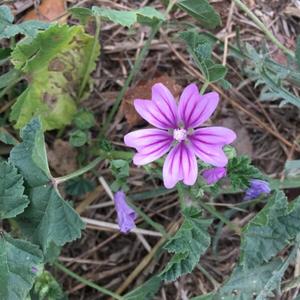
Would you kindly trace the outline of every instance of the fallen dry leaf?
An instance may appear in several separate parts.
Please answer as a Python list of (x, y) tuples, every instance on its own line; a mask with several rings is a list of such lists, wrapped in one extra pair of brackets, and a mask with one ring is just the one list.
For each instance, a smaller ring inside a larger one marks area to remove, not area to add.
[[(47, 22), (51, 22), (56, 20), (64, 14), (66, 10), (66, 0), (43, 0), (41, 4), (40, 4), (37, 9), (35, 7), (31, 10), (24, 16), (24, 20), (38, 20)], [(61, 23), (65, 23), (67, 18), (66, 17), (64, 18), (60, 18), (58, 21)]]
[(47, 151), (49, 164), (52, 169), (59, 175), (65, 175), (70, 173), (76, 170), (77, 168), (76, 155), (77, 157), (77, 151), (69, 145), (69, 143), (60, 139), (56, 139), (52, 147)]
[(146, 82), (142, 81), (136, 86), (129, 89), (126, 93), (122, 103), (121, 110), (124, 114), (127, 121), (130, 127), (145, 123), (144, 121), (139, 115), (136, 111), (133, 104), (134, 99), (151, 99), (151, 90), (152, 86), (156, 83), (163, 83), (167, 87), (168, 87), (171, 92), (175, 98), (178, 97), (182, 89), (183, 88), (179, 85), (171, 78), (167, 75), (161, 75), (153, 79)]

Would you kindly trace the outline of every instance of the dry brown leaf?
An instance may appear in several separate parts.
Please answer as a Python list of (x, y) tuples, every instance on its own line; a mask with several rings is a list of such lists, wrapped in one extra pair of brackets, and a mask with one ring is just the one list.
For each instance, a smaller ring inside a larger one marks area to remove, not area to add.
[(162, 75), (156, 77), (153, 79), (146, 82), (144, 81), (140, 82), (137, 86), (130, 88), (125, 95), (122, 104), (121, 109), (124, 114), (127, 121), (130, 127), (145, 123), (144, 120), (139, 116), (134, 107), (133, 103), (134, 99), (151, 99), (151, 90), (152, 86), (156, 83), (161, 83), (165, 85), (171, 92), (175, 98), (178, 97), (182, 89), (183, 88), (179, 85), (171, 78), (167, 75)]
[(61, 23), (66, 23), (66, 18), (67, 17), (58, 19), (60, 17), (66, 12), (66, 0), (43, 0), (42, 2), (37, 9), (34, 8), (27, 13), (24, 17), (24, 20), (38, 20), (47, 22), (51, 22), (57, 20)]
[(69, 143), (60, 139), (56, 139), (54, 143), (52, 148), (47, 151), (49, 163), (50, 167), (59, 175), (65, 175), (71, 173), (77, 169), (77, 163), (76, 161), (77, 151), (69, 145)]

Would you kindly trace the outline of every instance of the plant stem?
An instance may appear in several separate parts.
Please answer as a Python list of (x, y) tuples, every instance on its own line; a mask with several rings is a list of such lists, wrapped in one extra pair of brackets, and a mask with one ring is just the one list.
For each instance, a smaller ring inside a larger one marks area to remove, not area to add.
[(203, 84), (202, 88), (201, 86), (200, 94), (203, 95), (205, 92), (209, 84), (208, 80), (207, 82), (206, 80)]
[[(135, 75), (137, 74), (141, 67), (141, 65), (144, 59), (147, 55), (153, 39), (159, 30), (161, 26), (163, 23), (163, 21), (160, 21), (152, 27), (151, 30), (149, 37), (140, 53), (135, 62), (122, 88), (117, 96), (113, 106), (104, 124), (100, 133), (100, 136), (104, 136), (107, 129), (109, 125), (112, 121), (116, 113), (125, 94)], [(166, 10), (165, 15), (167, 16), (172, 8), (176, 1), (169, 1), (169, 4)]]
[(88, 65), (87, 63), (86, 71), (84, 75), (84, 77), (81, 83), (80, 88), (78, 95), (78, 102), (80, 101), (83, 96), (85, 88), (90, 76), (91, 65), (93, 64), (93, 58), (94, 60), (93, 54), (96, 50), (97, 44), (99, 43), (98, 39), (99, 39), (101, 23), (100, 17), (99, 16), (95, 16), (96, 26), (95, 36), (94, 41), (91, 52), (89, 58)]
[(65, 267), (61, 264), (57, 262), (55, 262), (54, 265), (56, 268), (62, 271), (68, 275), (72, 277), (82, 283), (104, 294), (104, 295), (108, 295), (114, 298), (115, 299), (121, 300), (124, 298), (119, 295), (115, 293), (88, 280), (76, 274), (70, 270)]
[(273, 34), (259, 18), (240, 0), (233, 0), (237, 6), (245, 12), (252, 20), (264, 33), (275, 45), (285, 53), (293, 57), (295, 56), (294, 52), (285, 47), (284, 45), (279, 42)]
[(137, 213), (140, 217), (144, 219), (144, 221), (154, 228), (154, 229), (158, 231), (163, 235), (161, 236), (167, 237), (167, 233), (164, 228), (163, 226), (158, 223), (154, 221), (138, 207), (135, 205), (131, 199), (127, 198), (127, 201), (130, 207), (132, 207)]
[(102, 157), (98, 157), (95, 159), (90, 163), (84, 167), (72, 173), (65, 176), (60, 177), (56, 178), (54, 178), (54, 181), (56, 185), (67, 181), (71, 179), (75, 178), (89, 171), (95, 167), (99, 162), (103, 160), (103, 158)]
[(238, 235), (241, 235), (241, 231), (239, 227), (231, 222), (214, 208), (214, 207), (211, 206), (206, 204), (206, 203), (199, 199), (197, 199), (197, 203), (199, 203), (201, 207), (208, 211), (210, 213), (214, 216), (219, 219), (228, 226), (231, 230), (235, 231)]
[(186, 205), (184, 195), (184, 189), (182, 183), (178, 182), (180, 183), (177, 183), (176, 187), (178, 192), (179, 200), (181, 211), (183, 211), (186, 207)]
[(97, 149), (91, 152), (94, 154), (94, 155), (102, 157), (103, 159), (107, 159), (111, 160), (116, 159), (131, 160), (133, 157), (133, 152), (129, 151), (115, 151), (117, 150), (110, 151), (106, 151), (99, 149)]

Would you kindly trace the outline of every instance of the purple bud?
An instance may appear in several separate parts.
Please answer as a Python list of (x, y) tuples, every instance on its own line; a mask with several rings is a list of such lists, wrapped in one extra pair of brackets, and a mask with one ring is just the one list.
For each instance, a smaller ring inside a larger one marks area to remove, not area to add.
[(33, 266), (31, 269), (31, 270), (33, 273), (37, 273), (38, 269), (37, 268)]
[(262, 194), (268, 194), (272, 191), (271, 190), (268, 182), (261, 180), (257, 179), (253, 179), (251, 180), (250, 181), (250, 187), (246, 190), (244, 200), (250, 200), (254, 199), (258, 197)]
[(202, 175), (206, 183), (210, 185), (215, 183), (227, 175), (227, 169), (223, 167), (215, 167), (217, 168), (208, 169), (203, 172)]
[(116, 207), (118, 224), (121, 232), (126, 233), (130, 232), (135, 226), (134, 222), (137, 217), (137, 215), (135, 211), (130, 207), (128, 205), (126, 201), (126, 196), (124, 192), (123, 191), (119, 191), (115, 193), (114, 197), (115, 207)]

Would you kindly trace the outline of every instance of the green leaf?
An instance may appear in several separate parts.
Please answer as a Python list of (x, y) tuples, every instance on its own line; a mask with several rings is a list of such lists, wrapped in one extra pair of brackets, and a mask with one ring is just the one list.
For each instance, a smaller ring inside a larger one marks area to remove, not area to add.
[(48, 28), (49, 24), (35, 20), (27, 21), (17, 24), (13, 24), (14, 18), (13, 14), (8, 6), (3, 5), (1, 6), (0, 7), (0, 39), (5, 38), (10, 38), (16, 36), (17, 34), (21, 34), (32, 38), (33, 37), (38, 33), (38, 30), (43, 29), (41, 30)]
[(1, 142), (8, 145), (16, 145), (18, 142), (12, 135), (3, 128), (0, 128), (0, 142)]
[(13, 300), (25, 299), (31, 288), (37, 275), (37, 270), (42, 267), (43, 257), (42, 253), (37, 246), (23, 240), (18, 239), (14, 239), (7, 234), (2, 233), (0, 236), (0, 283), (0, 299)]
[(206, 61), (207, 71), (207, 80), (210, 82), (216, 82), (223, 79), (226, 75), (227, 71), (227, 68), (224, 66), (220, 64), (215, 64), (211, 61)]
[(169, 281), (172, 281), (184, 274), (192, 272), (192, 271), (199, 261), (201, 255), (206, 251), (210, 244), (210, 237), (207, 230), (211, 223), (211, 220), (200, 218), (200, 211), (195, 208), (191, 207), (183, 210), (184, 217), (184, 221), (181, 227), (171, 239), (167, 243), (164, 247), (168, 252), (175, 253), (161, 274), (162, 279)]
[(79, 216), (69, 204), (62, 198), (52, 180), (54, 180), (49, 171), (46, 153), (43, 132), (39, 118), (35, 118), (20, 132), (23, 142), (13, 148), (10, 154), (10, 160), (19, 170), (28, 185), (28, 192), (30, 204), (26, 210), (16, 218), (23, 233), (35, 243), (41, 246), (45, 254), (51, 242), (55, 243), (58, 247), (64, 244), (80, 237), (84, 224)]
[(17, 80), (21, 75), (20, 71), (19, 71), (15, 69), (12, 69), (0, 76), (0, 89), (6, 88), (8, 86), (13, 82)]
[(93, 6), (92, 9), (93, 14), (109, 20), (115, 23), (126, 27), (130, 27), (138, 22), (143, 24), (152, 25), (156, 24), (159, 21), (165, 20), (165, 16), (155, 9), (151, 7), (144, 7), (137, 10), (129, 11), (120, 11), (112, 9), (101, 7)]
[(91, 181), (82, 177), (78, 177), (76, 178), (75, 178), (66, 182), (65, 185), (65, 192), (70, 195), (75, 196), (81, 196), (91, 191), (95, 188), (95, 184)]
[(28, 205), (29, 201), (27, 197), (24, 193), (23, 176), (19, 175), (16, 168), (11, 164), (4, 161), (0, 162), (0, 219), (12, 218), (23, 212)]
[(243, 233), (241, 243), (241, 264), (246, 268), (253, 268), (264, 263), (269, 261), (272, 258), (280, 251), (294, 240), (300, 231), (300, 197), (289, 204), (286, 197), (282, 191), (276, 191), (268, 200), (267, 204), (247, 225), (243, 230)]
[(90, 74), (95, 67), (95, 62), (99, 54), (100, 48), (94, 37), (84, 33), (84, 28), (80, 26), (54, 25), (47, 30), (38, 34), (36, 38), (30, 43), (19, 43), (12, 53), (12, 61), (16, 68), (24, 73), (28, 81), (28, 87), (18, 98), (12, 109), (10, 117), (11, 121), (16, 121), (15, 128), (20, 128), (30, 121), (33, 116), (40, 116), (42, 121), (44, 130), (58, 129), (70, 124), (76, 111), (76, 101), (86, 96), (89, 90), (84, 90), (82, 96), (81, 85), (87, 73)]
[(77, 128), (82, 130), (89, 129), (95, 125), (95, 119), (93, 113), (87, 110), (81, 109), (83, 110), (78, 111), (75, 116), (74, 119), (74, 123)]
[(184, 0), (177, 3), (178, 6), (185, 11), (191, 16), (201, 23), (205, 28), (212, 29), (216, 28), (219, 25), (221, 25), (221, 19), (219, 15), (209, 3), (207, 0)]
[(159, 289), (161, 284), (161, 280), (159, 276), (153, 276), (153, 277), (137, 288), (125, 295), (123, 297), (124, 300), (142, 300), (140, 299), (147, 300), (152, 300), (154, 296), (157, 292)]
[(72, 15), (72, 17), (73, 17), (79, 20), (81, 25), (86, 25), (88, 21), (93, 15), (91, 9), (83, 7), (72, 7), (74, 8), (70, 8), (69, 11)]
[(75, 130), (70, 133), (70, 137), (69, 140), (70, 144), (74, 147), (80, 147), (87, 143), (89, 138), (88, 132), (78, 129), (76, 130)]
[(199, 34), (193, 30), (183, 32), (179, 35), (186, 43), (189, 51), (198, 67), (206, 79), (207, 82), (213, 82), (222, 81), (224, 85), (224, 78), (227, 72), (227, 68), (220, 64), (215, 64), (211, 58), (212, 51), (215, 41), (210, 37), (204, 34)]
[(47, 271), (45, 271), (39, 275), (30, 294), (31, 298), (31, 300), (58, 300), (67, 299), (63, 292), (62, 288), (53, 276), (52, 274)]
[[(241, 266), (236, 267), (232, 274), (230, 278), (225, 284), (212, 299), (215, 300), (223, 299), (228, 300), (232, 300), (233, 298), (236, 300), (246, 300), (253, 299), (253, 296), (258, 295), (262, 290), (266, 290), (266, 285), (268, 285), (270, 278), (272, 278), (274, 271), (280, 270), (282, 266), (282, 259), (276, 259), (265, 265), (261, 266), (257, 266), (256, 268), (249, 270), (244, 270)], [(273, 285), (271, 290), (275, 288)], [(279, 283), (276, 281), (276, 285)], [(267, 297), (262, 299), (268, 299)], [(270, 292), (270, 290), (267, 291)]]
[(227, 167), (227, 173), (231, 181), (232, 187), (236, 190), (242, 189), (246, 189), (249, 185), (250, 180), (256, 178), (258, 179), (263, 177), (261, 173), (258, 169), (251, 165), (251, 163), (250, 159), (246, 156), (240, 156), (238, 157), (233, 157), (233, 158), (229, 160)]

